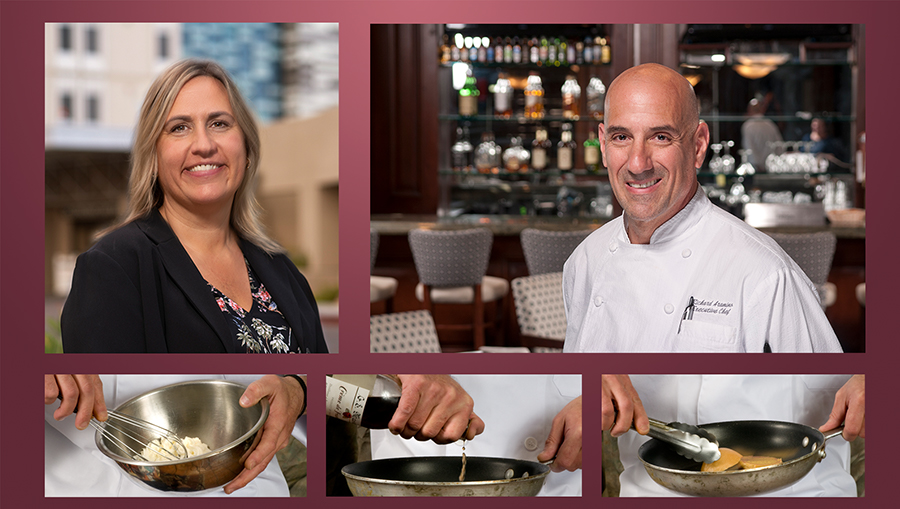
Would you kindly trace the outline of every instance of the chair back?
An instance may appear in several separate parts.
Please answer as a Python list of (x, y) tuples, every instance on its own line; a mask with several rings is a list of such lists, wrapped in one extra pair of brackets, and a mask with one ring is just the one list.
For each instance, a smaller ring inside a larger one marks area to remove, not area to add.
[(374, 268), (376, 260), (379, 243), (379, 236), (378, 232), (373, 229), (370, 229), (370, 273)]
[(517, 320), (522, 335), (564, 341), (567, 325), (562, 287), (562, 272), (551, 273), (517, 278), (512, 281), (512, 289), (514, 300)]
[(494, 235), (487, 228), (474, 228), (463, 230), (413, 230), (409, 232), (409, 241), (419, 279), (422, 284), (434, 287), (450, 287), (473, 286), (480, 283), (486, 273)]
[(824, 285), (827, 281), (836, 247), (836, 238), (833, 233), (826, 231), (821, 232), (793, 234), (775, 233), (769, 234), (800, 267), (813, 283), (818, 286)]
[(526, 228), (519, 234), (529, 274), (534, 275), (562, 272), (564, 263), (579, 244), (590, 234), (592, 230), (554, 231)]
[(440, 345), (432, 316), (427, 310), (418, 310), (416, 311), (404, 312), (375, 315), (370, 317), (370, 352), (375, 353), (441, 353)]

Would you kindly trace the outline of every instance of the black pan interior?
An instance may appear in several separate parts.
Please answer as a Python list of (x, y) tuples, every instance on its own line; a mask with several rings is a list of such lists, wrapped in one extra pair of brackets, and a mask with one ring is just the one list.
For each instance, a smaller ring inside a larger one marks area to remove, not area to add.
[[(701, 425), (700, 427), (711, 432), (716, 436), (720, 447), (730, 448), (746, 456), (772, 456), (782, 458), (784, 463), (804, 456), (823, 445), (824, 437), (819, 431), (804, 425), (774, 421), (734, 421)], [(701, 463), (686, 458), (677, 454), (669, 445), (655, 439), (642, 444), (638, 455), (646, 462), (661, 468), (689, 471), (700, 471)], [(808, 445), (802, 446), (806, 437)]]
[[(349, 474), (373, 479), (409, 482), (458, 482), (462, 464), (461, 457), (414, 457), (410, 458), (397, 458), (377, 460), (357, 463), (345, 466), (342, 471)], [(506, 480), (507, 469), (513, 469), (513, 478), (521, 478), (526, 472), (530, 476), (538, 475), (547, 471), (550, 468), (539, 463), (519, 460), (482, 457), (467, 457), (465, 482)]]

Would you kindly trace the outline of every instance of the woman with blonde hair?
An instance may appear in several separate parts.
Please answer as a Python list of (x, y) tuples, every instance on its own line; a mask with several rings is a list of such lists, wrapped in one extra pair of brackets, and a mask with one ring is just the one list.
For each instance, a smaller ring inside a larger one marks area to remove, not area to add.
[(71, 291), (61, 316), (64, 352), (178, 352), (215, 353), (222, 352), (297, 353), (327, 352), (316, 305), (310, 286), (278, 244), (264, 233), (259, 220), (260, 209), (252, 193), (260, 158), (259, 134), (253, 116), (229, 75), (212, 61), (187, 59), (168, 67), (151, 85), (140, 112), (132, 154), (128, 212), (121, 224), (105, 232), (93, 247), (78, 257)]

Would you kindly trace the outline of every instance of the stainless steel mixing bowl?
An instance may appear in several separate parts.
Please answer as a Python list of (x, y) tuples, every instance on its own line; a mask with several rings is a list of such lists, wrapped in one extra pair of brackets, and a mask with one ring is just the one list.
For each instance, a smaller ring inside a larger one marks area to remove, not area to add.
[(243, 463), (258, 443), (260, 436), (259, 432), (268, 417), (269, 407), (267, 399), (250, 408), (241, 408), (239, 399), (246, 387), (240, 384), (222, 380), (199, 380), (174, 384), (158, 388), (135, 397), (115, 408), (118, 412), (142, 419), (171, 430), (180, 437), (198, 437), (211, 448), (210, 453), (182, 460), (163, 462), (147, 462), (124, 456), (121, 450), (99, 431), (94, 434), (97, 447), (107, 456), (113, 460), (126, 472), (146, 485), (161, 491), (199, 491), (220, 487), (235, 478), (243, 469)]

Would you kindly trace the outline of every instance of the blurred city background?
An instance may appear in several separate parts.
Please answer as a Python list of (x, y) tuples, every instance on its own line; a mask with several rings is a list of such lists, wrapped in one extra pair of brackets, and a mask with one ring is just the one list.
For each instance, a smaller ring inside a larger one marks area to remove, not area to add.
[(256, 196), (266, 212), (263, 218), (269, 233), (288, 250), (290, 256), (310, 282), (318, 302), (330, 352), (337, 352), (338, 294), (338, 27), (336, 23), (294, 24), (251, 23), (111, 24), (46, 23), (45, 27), (45, 350), (60, 352), (58, 318), (69, 290), (76, 257), (92, 245), (95, 233), (114, 223), (125, 209), (132, 135), (146, 91), (159, 73), (177, 60), (193, 57), (214, 59), (226, 68), (253, 109), (260, 123), (262, 155)]

